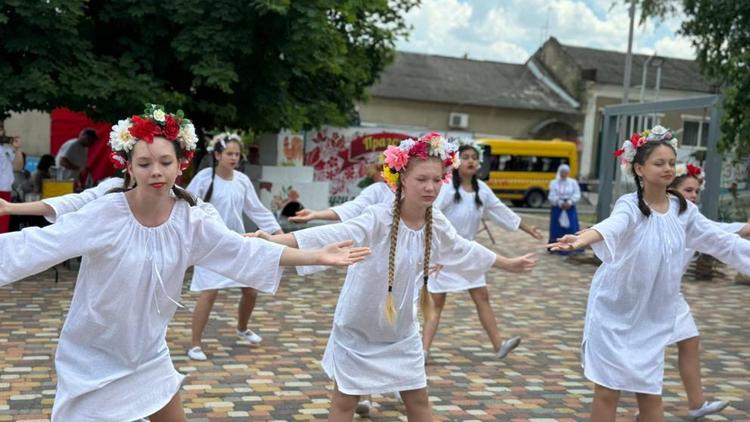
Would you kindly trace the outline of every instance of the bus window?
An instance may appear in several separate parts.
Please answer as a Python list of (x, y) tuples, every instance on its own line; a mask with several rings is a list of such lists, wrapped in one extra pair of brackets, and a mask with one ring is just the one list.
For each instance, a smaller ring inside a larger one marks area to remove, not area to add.
[(542, 172), (555, 173), (560, 164), (568, 164), (569, 159), (562, 157), (543, 157), (531, 156), (493, 155), (489, 161), (489, 171), (496, 171), (532, 172)]

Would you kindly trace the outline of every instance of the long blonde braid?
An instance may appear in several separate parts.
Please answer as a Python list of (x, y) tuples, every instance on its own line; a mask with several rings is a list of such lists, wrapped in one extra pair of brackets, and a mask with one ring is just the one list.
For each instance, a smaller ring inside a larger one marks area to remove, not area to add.
[(393, 206), (393, 217), (389, 235), (390, 241), (388, 268), (388, 290), (385, 303), (384, 311), (386, 319), (393, 326), (396, 320), (396, 311), (393, 294), (393, 287), (395, 279), (395, 259), (398, 236), (400, 217), (400, 202), (402, 190), (401, 180), (399, 178), (395, 195)]
[(425, 214), (424, 241), (423, 275), (423, 284), (420, 295), (420, 307), (422, 312), (424, 324), (426, 323), (431, 319), (433, 302), (430, 294), (428, 290), (429, 268), (431, 251), (432, 231), (432, 205), (426, 209)]

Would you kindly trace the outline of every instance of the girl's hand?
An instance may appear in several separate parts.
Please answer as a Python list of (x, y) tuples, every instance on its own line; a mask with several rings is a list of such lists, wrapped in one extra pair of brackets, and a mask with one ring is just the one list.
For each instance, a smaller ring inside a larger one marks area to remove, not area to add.
[(526, 272), (530, 271), (536, 266), (537, 260), (532, 252), (531, 253), (518, 257), (512, 258), (508, 258), (503, 268), (507, 271), (514, 272)]
[(354, 241), (348, 240), (327, 245), (318, 251), (318, 265), (333, 266), (348, 266), (363, 260), (371, 254), (370, 247), (351, 247)]
[(314, 211), (307, 209), (303, 209), (296, 212), (295, 216), (288, 217), (288, 221), (296, 223), (305, 223), (315, 219)]
[(271, 235), (261, 230), (257, 230), (256, 232), (252, 233), (246, 233), (242, 236), (252, 238), (259, 238), (268, 241), (272, 240), (271, 239)]
[(544, 239), (542, 234), (536, 226), (531, 225), (530, 227), (529, 225), (529, 234), (535, 239), (540, 240)]
[(10, 215), (10, 203), (3, 199), (0, 199), (0, 216)]
[(558, 242), (548, 244), (547, 249), (551, 251), (573, 251), (581, 248), (578, 242), (579, 238), (578, 235), (573, 235), (569, 234), (558, 239)]

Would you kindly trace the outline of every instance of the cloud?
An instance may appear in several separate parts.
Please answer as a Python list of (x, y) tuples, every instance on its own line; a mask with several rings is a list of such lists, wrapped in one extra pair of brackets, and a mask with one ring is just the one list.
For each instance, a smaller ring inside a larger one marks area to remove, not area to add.
[(696, 55), (694, 47), (688, 39), (683, 37), (666, 37), (658, 40), (655, 44), (654, 50), (658, 55), (663, 56), (690, 59), (695, 59)]
[[(414, 28), (409, 41), (401, 40), (396, 44), (399, 50), (460, 57), (466, 54), (471, 58), (519, 63), (524, 62), (550, 36), (555, 36), (562, 44), (621, 51), (626, 51), (629, 21), (627, 4), (617, 2), (612, 7), (612, 0), (559, 0), (552, 2), (544, 0), (423, 0), (422, 6), (407, 13), (406, 19)], [(687, 39), (674, 35), (685, 16), (678, 15), (663, 22), (649, 20), (642, 26), (635, 26), (633, 51), (649, 54), (656, 50), (659, 54), (682, 57), (695, 57)]]

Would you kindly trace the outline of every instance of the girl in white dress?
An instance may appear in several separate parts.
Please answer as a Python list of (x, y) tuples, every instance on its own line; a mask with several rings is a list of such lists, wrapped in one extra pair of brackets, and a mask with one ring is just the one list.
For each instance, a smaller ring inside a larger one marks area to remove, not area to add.
[[(335, 383), (329, 421), (351, 421), (359, 396), (400, 391), (410, 421), (433, 420), (426, 388), (426, 378), (416, 305), (421, 284), (421, 310), (429, 318), (430, 302), (426, 285), (429, 263), (460, 266), (469, 278), (478, 277), (493, 266), (511, 271), (530, 270), (536, 263), (530, 255), (517, 258), (505, 258), (476, 243), (461, 238), (440, 211), (432, 206), (449, 169), (458, 162), (455, 145), (436, 134), (428, 134), (418, 140), (405, 140), (398, 146), (391, 146), (385, 152), (384, 175), (395, 192), (393, 205), (379, 204), (369, 207), (359, 216), (338, 224), (316, 227), (269, 238), (282, 244), (308, 247), (341, 238), (353, 238), (356, 245), (369, 245), (374, 254), (367, 261), (354, 266), (347, 273), (334, 316), (333, 326), (322, 363), (324, 370)], [(304, 275), (314, 269), (299, 269)]]
[(594, 275), (588, 301), (582, 346), (582, 357), (585, 376), (595, 383), (591, 420), (614, 422), (620, 391), (636, 392), (641, 421), (663, 421), (663, 414), (661, 398), (665, 349), (673, 337), (686, 247), (710, 254), (745, 273), (750, 273), (750, 243), (733, 234), (726, 233), (700, 214), (697, 207), (669, 188), (675, 176), (675, 147), (671, 132), (658, 125), (650, 131), (634, 135), (617, 152), (624, 169), (634, 174), (637, 192), (624, 195), (618, 199), (610, 217), (578, 235), (567, 235), (549, 246), (554, 250), (574, 250), (590, 245), (603, 263)]
[(197, 204), (190, 194), (174, 185), (175, 180), (192, 155), (196, 141), (193, 125), (180, 114), (167, 114), (160, 106), (149, 106), (145, 114), (120, 121), (113, 129), (110, 141), (116, 161), (128, 169), (126, 179), (134, 181), (134, 188), (105, 195), (74, 212), (60, 216), (58, 222), (45, 228), (31, 228), (0, 236), (0, 286), (39, 272), (65, 259), (83, 256), (69, 312), (60, 335), (55, 361), (58, 382), (51, 421), (130, 421), (148, 417), (153, 422), (186, 420), (178, 393), (184, 377), (174, 369), (165, 338), (168, 323), (179, 305), (178, 300), (186, 268), (197, 263), (264, 291), (275, 292), (281, 276), (279, 265), (349, 264), (364, 257), (366, 250), (342, 249), (342, 243), (317, 252), (299, 251), (243, 237), (229, 230), (215, 218), (213, 207), (207, 204)]
[[(214, 206), (228, 228), (236, 233), (245, 233), (243, 213), (255, 222), (261, 230), (276, 234), (282, 233), (281, 228), (272, 213), (262, 205), (249, 178), (244, 174), (235, 170), (241, 158), (241, 138), (235, 133), (222, 133), (215, 136), (210, 142), (208, 150), (213, 156), (213, 166), (198, 172), (186, 188), (191, 193)], [(256, 303), (258, 290), (196, 265), (191, 284), (191, 291), (200, 292), (200, 296), (194, 309), (192, 323), (192, 345), (187, 354), (192, 359), (201, 361), (208, 359), (201, 347), (201, 340), (212, 308), (218, 294), (219, 288), (241, 288), (242, 295), (238, 307), (238, 315), (236, 332), (239, 337), (255, 345), (262, 341), (261, 337), (247, 327)]]
[[(519, 228), (538, 240), (542, 240), (542, 235), (535, 227), (524, 223), (520, 217), (501, 202), (487, 185), (478, 179), (476, 174), (481, 163), (480, 149), (470, 141), (460, 140), (459, 155), (461, 164), (459, 168), (453, 170), (452, 184), (444, 184), (434, 206), (441, 210), (456, 229), (457, 233), (465, 239), (474, 240), (483, 217), (487, 217), (504, 229), (514, 231)], [(490, 304), (490, 297), (484, 273), (475, 279), (469, 279), (464, 276), (460, 267), (444, 267), (434, 272), (428, 284), (434, 305), (434, 312), (429, 320), (425, 322), (423, 334), (423, 348), (427, 356), (437, 330), (448, 293), (468, 290), (471, 297), (475, 304), (480, 320), (492, 343), (496, 356), (501, 359), (518, 346), (521, 340), (518, 336), (502, 341), (498, 331), (496, 318)]]
[[(687, 394), (689, 409), (688, 415), (692, 418), (699, 418), (722, 411), (729, 403), (725, 401), (706, 401), (704, 397), (701, 377), (700, 360), (700, 342), (699, 333), (688, 304), (681, 292), (680, 292), (673, 336), (669, 344), (677, 344), (679, 373)], [(683, 195), (685, 199), (693, 203), (697, 203), (703, 182), (703, 172), (699, 167), (688, 164), (678, 165), (676, 167), (676, 177), (670, 187)], [(719, 228), (730, 233), (736, 233), (743, 237), (750, 236), (750, 224), (744, 223), (715, 223)], [(691, 249), (686, 249), (683, 274), (695, 255), (695, 251)]]

